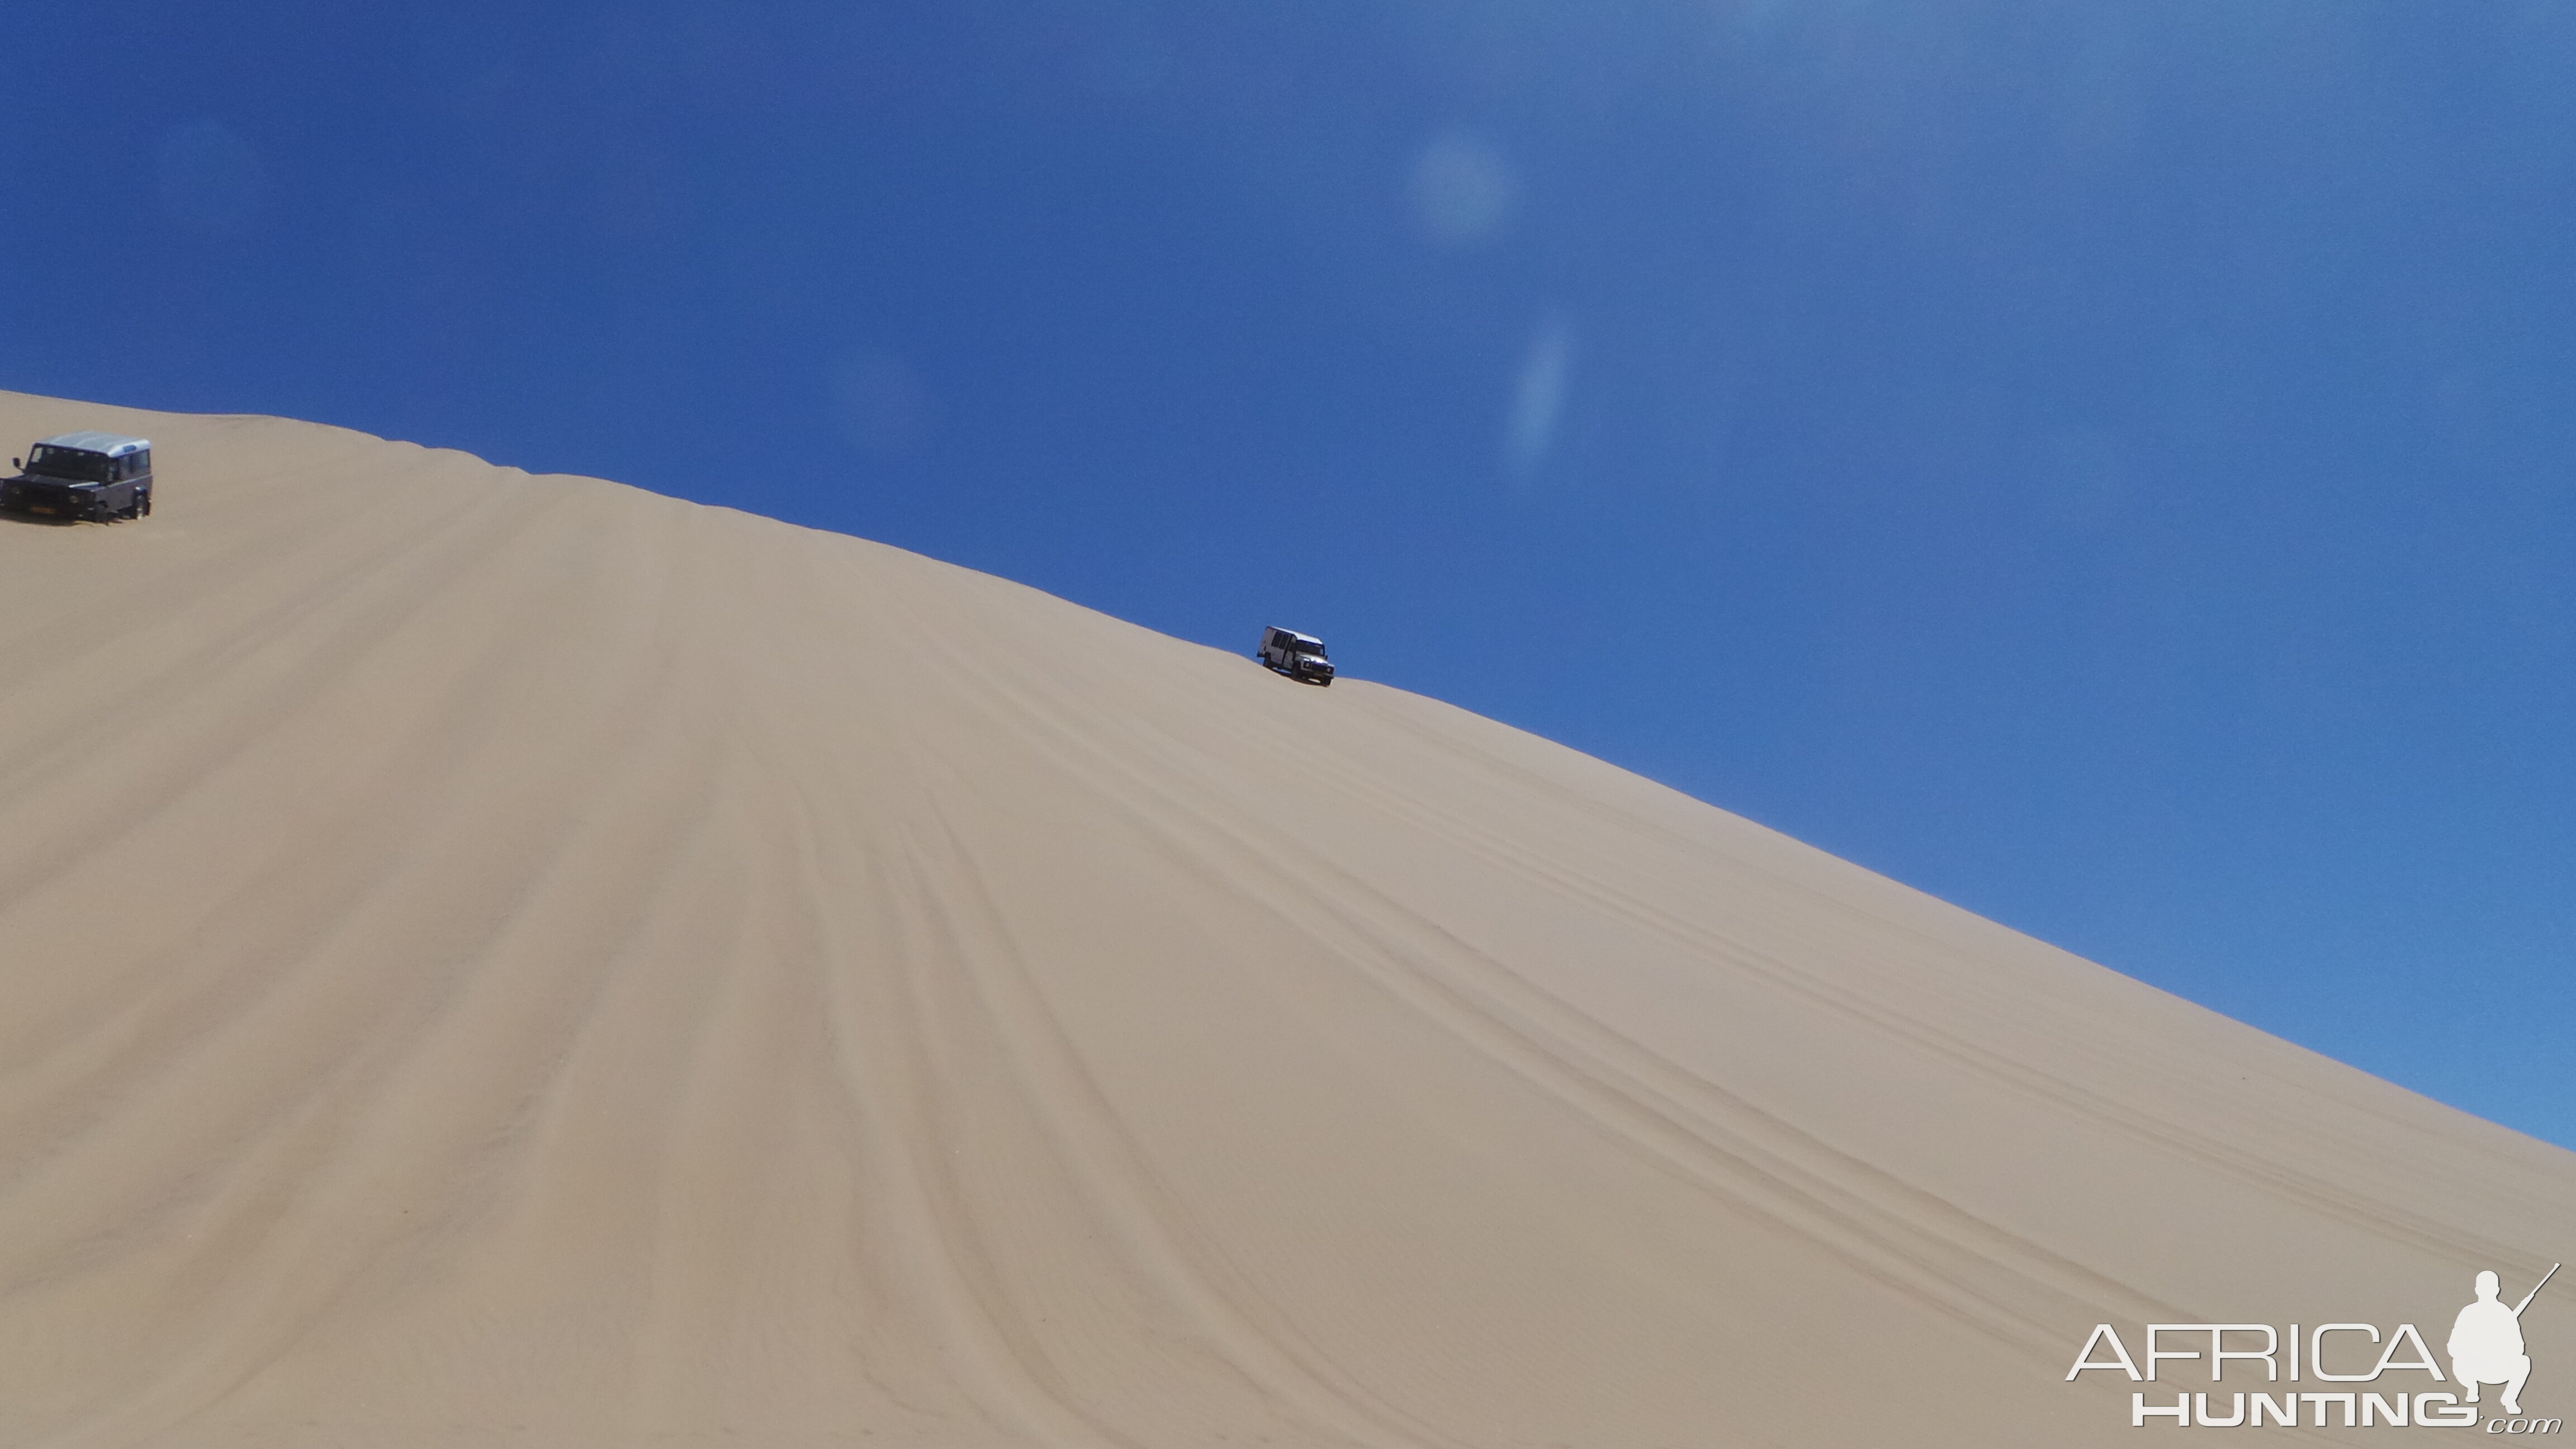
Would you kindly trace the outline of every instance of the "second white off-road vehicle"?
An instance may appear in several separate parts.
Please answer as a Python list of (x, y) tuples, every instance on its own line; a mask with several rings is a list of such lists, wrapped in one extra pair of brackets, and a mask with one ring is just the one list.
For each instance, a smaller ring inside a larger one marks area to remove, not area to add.
[(1271, 626), (1264, 629), (1257, 657), (1273, 670), (1304, 682), (1328, 687), (1335, 675), (1335, 667), (1327, 658), (1325, 644), (1318, 638)]

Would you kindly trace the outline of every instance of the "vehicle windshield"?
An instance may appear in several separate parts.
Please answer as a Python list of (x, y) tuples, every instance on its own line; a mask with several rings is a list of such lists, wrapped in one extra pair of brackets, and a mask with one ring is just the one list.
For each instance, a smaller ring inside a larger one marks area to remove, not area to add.
[(1287, 649), (1293, 652), (1310, 655), (1320, 658), (1326, 656), (1325, 646), (1319, 641), (1308, 639), (1292, 639), (1285, 641)]
[(110, 481), (112, 464), (108, 457), (99, 453), (56, 447), (39, 447), (33, 450), (27, 469), (29, 474), (76, 481)]

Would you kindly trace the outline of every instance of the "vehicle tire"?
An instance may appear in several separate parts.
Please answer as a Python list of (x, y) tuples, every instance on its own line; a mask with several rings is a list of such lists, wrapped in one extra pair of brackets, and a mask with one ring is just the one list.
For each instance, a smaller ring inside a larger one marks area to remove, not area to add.
[(138, 517), (148, 517), (152, 510), (152, 501), (149, 489), (145, 489), (138, 494)]

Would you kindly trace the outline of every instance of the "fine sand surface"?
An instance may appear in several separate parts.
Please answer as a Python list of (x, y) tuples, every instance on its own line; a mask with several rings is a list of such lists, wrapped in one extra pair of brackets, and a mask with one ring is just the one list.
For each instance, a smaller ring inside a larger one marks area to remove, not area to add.
[[(2058, 1446), (2139, 1442), (2120, 1374), (2063, 1375), (2093, 1324), (2171, 1321), (2420, 1323), (2437, 1348), (2477, 1269), (2502, 1270), (2511, 1295), (2576, 1245), (2576, 1157), (2346, 1069), (1557, 745), (1363, 679), (1318, 690), (1012, 584), (868, 542), (299, 422), (154, 414), (0, 394), (0, 456), (76, 425), (142, 432), (159, 441), (158, 516), (116, 526), (0, 522), (0, 1446), (1368, 1446), (1689, 1449), (1739, 1445)], [(2528, 1312), (2534, 1412), (2576, 1411), (2576, 1285), (2563, 1276)]]

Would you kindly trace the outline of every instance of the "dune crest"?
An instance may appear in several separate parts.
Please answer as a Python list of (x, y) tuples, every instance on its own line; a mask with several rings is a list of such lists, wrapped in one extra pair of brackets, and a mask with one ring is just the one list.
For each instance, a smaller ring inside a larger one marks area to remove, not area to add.
[[(2338, 1066), (1569, 750), (1364, 680), (1315, 690), (1012, 584), (863, 541), (299, 422), (150, 414), (0, 393), (9, 448), (75, 425), (144, 432), (159, 444), (157, 516), (113, 527), (0, 526), (0, 1444), (54, 1446), (844, 1445), (1309, 1446), (2032, 1445), (2127, 1442), (2130, 1382), (2066, 1369), (2096, 1322), (2447, 1321), (2477, 1269), (2541, 1267), (2576, 1246), (2576, 1158)], [(2535, 1407), (2576, 1387), (2574, 1293), (2531, 1307)]]

